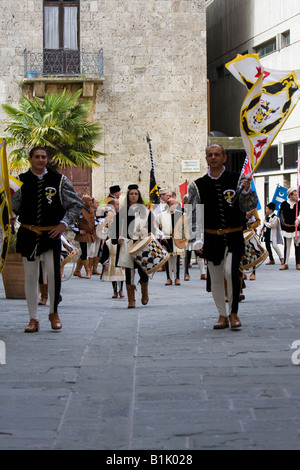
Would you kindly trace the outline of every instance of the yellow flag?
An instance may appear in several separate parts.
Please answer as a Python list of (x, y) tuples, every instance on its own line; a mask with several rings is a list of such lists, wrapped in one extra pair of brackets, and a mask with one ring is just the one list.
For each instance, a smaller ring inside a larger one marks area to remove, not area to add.
[(8, 209), (6, 196), (3, 185), (0, 189), (0, 273), (2, 272), (6, 259), (8, 249), (10, 234), (10, 230)]
[(6, 142), (7, 141), (4, 140), (0, 141), (0, 189), (3, 187), (6, 195), (8, 210), (10, 216), (14, 215), (13, 214), (12, 208), (12, 204), (10, 188), (10, 182), (8, 172), (7, 158), (6, 151)]

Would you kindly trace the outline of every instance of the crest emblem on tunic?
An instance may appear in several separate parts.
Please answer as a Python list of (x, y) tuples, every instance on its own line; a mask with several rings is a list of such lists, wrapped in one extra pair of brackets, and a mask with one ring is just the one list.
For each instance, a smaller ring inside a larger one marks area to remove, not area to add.
[(47, 187), (46, 189), (45, 187), (45, 193), (47, 201), (48, 199), (48, 204), (52, 204), (53, 200), (52, 200), (54, 196), (55, 196), (57, 192), (56, 188), (51, 187)]
[(223, 194), (225, 199), (228, 204), (232, 203), (233, 200), (236, 193), (236, 191), (232, 189), (228, 189), (223, 192)]

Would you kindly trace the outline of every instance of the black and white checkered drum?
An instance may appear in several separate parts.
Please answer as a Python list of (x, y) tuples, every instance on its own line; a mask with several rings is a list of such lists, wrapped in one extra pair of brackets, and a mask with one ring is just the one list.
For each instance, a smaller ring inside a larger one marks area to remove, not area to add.
[(142, 239), (135, 242), (129, 250), (129, 253), (137, 264), (142, 268), (145, 273), (150, 274), (154, 273), (169, 260), (170, 255), (161, 245), (155, 238), (152, 234), (148, 234), (148, 236)]
[(259, 266), (265, 261), (268, 256), (268, 252), (264, 249), (260, 242), (258, 237), (252, 229), (248, 229), (243, 232), (245, 245), (245, 255), (241, 261), (243, 271), (252, 271)]

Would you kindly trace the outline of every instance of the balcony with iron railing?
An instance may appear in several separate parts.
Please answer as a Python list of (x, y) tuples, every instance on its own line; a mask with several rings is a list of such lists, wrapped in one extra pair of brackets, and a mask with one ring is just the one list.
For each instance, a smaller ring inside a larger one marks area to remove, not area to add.
[(37, 92), (38, 89), (40, 93), (34, 93), (38, 96), (44, 95), (45, 83), (49, 82), (64, 83), (77, 83), (82, 82), (87, 90), (87, 85), (91, 91), (91, 84), (104, 82), (103, 73), (103, 49), (97, 52), (73, 51), (63, 49), (55, 50), (45, 50), (42, 52), (34, 52), (24, 49), (24, 78), (23, 83), (28, 84), (32, 83)]

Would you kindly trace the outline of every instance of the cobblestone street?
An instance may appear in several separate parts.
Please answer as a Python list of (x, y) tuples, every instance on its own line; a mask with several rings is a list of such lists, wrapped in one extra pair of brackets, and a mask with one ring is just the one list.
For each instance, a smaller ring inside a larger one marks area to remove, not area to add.
[(300, 273), (291, 261), (289, 271), (279, 272), (279, 265), (259, 267), (255, 281), (246, 281), (245, 299), (240, 305), (240, 317), (244, 327), (239, 331), (214, 331), (212, 327), (217, 318), (213, 298), (206, 291), (197, 266), (192, 266), (190, 283), (182, 281), (181, 286), (165, 286), (165, 273), (156, 273), (150, 283), (150, 304), (142, 308), (138, 288), (136, 309), (127, 310), (127, 299), (112, 300), (112, 287), (95, 276), (89, 280), (73, 278), (63, 283), (63, 300), (60, 311), (63, 327), (61, 332), (52, 332), (48, 319), (48, 308), (40, 307), (41, 328), (39, 333), (30, 335), (23, 332), (28, 320), (25, 300), (7, 300), (0, 281), (1, 320), (0, 325), (0, 339), (6, 346), (6, 364), (0, 365), (0, 449), (92, 449), (115, 450), (276, 449), (300, 449), (300, 413), (299, 380), (300, 337), (299, 288)]

